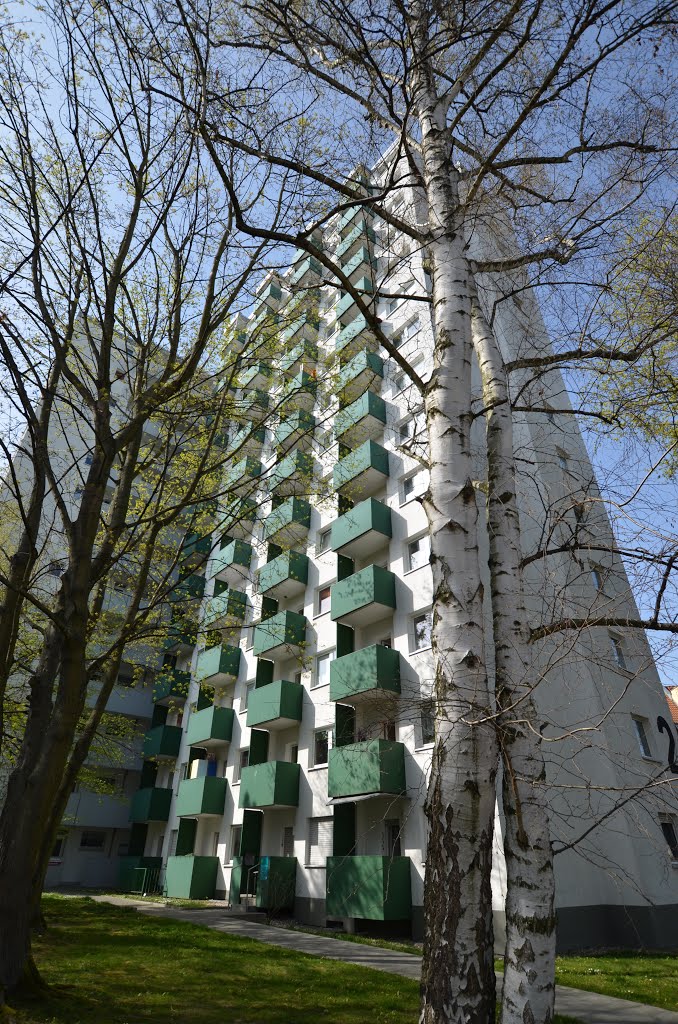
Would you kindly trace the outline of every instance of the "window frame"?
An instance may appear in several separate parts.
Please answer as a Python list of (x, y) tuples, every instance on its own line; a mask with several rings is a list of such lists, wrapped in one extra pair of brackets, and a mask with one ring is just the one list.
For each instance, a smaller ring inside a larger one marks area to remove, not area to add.
[[(314, 618), (317, 618), (327, 614), (331, 611), (331, 588), (332, 584), (328, 583), (316, 589), (314, 596)], [(326, 599), (327, 607), (323, 608), (321, 601), (321, 595), (326, 593)]]
[[(336, 657), (336, 646), (316, 653), (314, 661), (314, 669), (311, 680), (311, 689), (314, 690), (330, 684), (329, 674), (330, 670), (329, 667)], [(328, 668), (326, 681), (320, 682), (319, 663), (327, 661)]]
[[(430, 564), (431, 544), (430, 534), (425, 532), (410, 538), (407, 538), (405, 542), (405, 574), (413, 572)], [(428, 557), (420, 565), (412, 566), (412, 554), (410, 550), (411, 546), (418, 543), (425, 539), (428, 543)]]
[[(311, 751), (312, 759), (311, 769), (327, 768), (329, 761), (329, 752), (331, 748), (331, 728), (328, 726), (313, 730), (313, 743)], [(317, 739), (321, 734), (325, 734), (326, 740), (326, 759), (323, 761), (316, 761), (317, 753)]]
[[(659, 815), (658, 820), (662, 834), (666, 843), (667, 849), (673, 866), (678, 868), (678, 828), (675, 816), (671, 814), (664, 813)], [(673, 832), (673, 841), (669, 838), (664, 830), (664, 825)]]
[[(409, 653), (412, 654), (430, 649), (432, 645), (432, 609), (430, 608), (417, 612), (410, 617), (410, 625), (408, 641), (409, 643)], [(421, 646), (417, 646), (416, 622), (421, 619), (428, 619), (429, 624), (428, 643)]]
[(652, 748), (649, 737), (649, 720), (639, 715), (631, 715), (637, 743), (642, 757), (649, 760), (655, 760), (653, 755)]

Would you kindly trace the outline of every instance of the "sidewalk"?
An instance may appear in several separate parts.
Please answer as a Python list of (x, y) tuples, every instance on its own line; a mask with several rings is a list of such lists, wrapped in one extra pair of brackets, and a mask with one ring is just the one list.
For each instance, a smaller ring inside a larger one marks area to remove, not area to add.
[[(150, 916), (167, 917), (205, 926), (221, 932), (249, 938), (283, 948), (358, 965), (419, 980), (421, 960), (417, 956), (388, 949), (274, 927), (226, 910), (225, 904), (216, 908), (185, 909), (140, 901), (124, 897), (106, 896), (93, 896), (95, 900), (122, 906), (134, 906), (141, 912)], [(576, 1018), (583, 1024), (678, 1024), (678, 1013), (563, 986), (556, 986), (556, 1012)]]

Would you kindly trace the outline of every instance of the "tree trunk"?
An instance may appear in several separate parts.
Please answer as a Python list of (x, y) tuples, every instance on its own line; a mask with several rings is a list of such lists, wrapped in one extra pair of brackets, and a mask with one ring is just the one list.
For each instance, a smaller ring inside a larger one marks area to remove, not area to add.
[(497, 752), (483, 645), (483, 599), (478, 548), (478, 511), (473, 484), (470, 449), (472, 352), (468, 268), (464, 257), (457, 188), (443, 124), (438, 123), (435, 90), (426, 73), (427, 27), (423, 13), (415, 25), (419, 63), (416, 99), (422, 138), (424, 184), (428, 205), (433, 290), (434, 370), (424, 398), (429, 441), (430, 485), (423, 502), (430, 526), (434, 605), (432, 644), (435, 664), (436, 738), (426, 809), (430, 830), (427, 848), (424, 906), (425, 930), (422, 970), (421, 1024), (492, 1024), (496, 1009), (490, 876), (494, 819)]
[(553, 1019), (555, 954), (554, 878), (544, 762), (533, 695), (536, 681), (529, 642), (529, 628), (522, 584), (519, 512), (516, 497), (511, 403), (501, 352), (481, 309), (476, 295), (473, 301), (473, 335), (481, 373), (487, 424), (488, 494), (488, 525), (499, 733), (503, 764), (504, 849), (507, 874), (506, 922), (507, 930), (501, 1024), (525, 1024), (526, 1020), (547, 1024)]

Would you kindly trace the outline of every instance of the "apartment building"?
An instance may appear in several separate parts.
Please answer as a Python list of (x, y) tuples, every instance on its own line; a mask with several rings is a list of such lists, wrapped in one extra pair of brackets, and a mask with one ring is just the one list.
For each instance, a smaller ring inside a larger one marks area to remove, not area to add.
[[(426, 823), (423, 807), (434, 739), (430, 637), (432, 596), (427, 519), (417, 499), (427, 486), (423, 416), (414, 388), (374, 338), (352, 297), (325, 283), (318, 260), (299, 250), (290, 268), (262, 281), (249, 319), (238, 324), (235, 337), (244, 345), (237, 416), (228, 439), (233, 456), (224, 478), (229, 500), (213, 510), (212, 532), (185, 537), (184, 563), (145, 745), (140, 787), (132, 799), (128, 853), (121, 861), (120, 886), (139, 889), (156, 872), (168, 897), (225, 898), (292, 914), (306, 922), (422, 934)], [(619, 797), (667, 778), (666, 738), (656, 724), (667, 706), (646, 639), (630, 630), (597, 628), (545, 645), (537, 700), (546, 728), (561, 949), (622, 944), (675, 945), (678, 940), (678, 858), (676, 800), (669, 781), (632, 803)], [(532, 563), (527, 576), (531, 611), (614, 608), (617, 614), (634, 614), (633, 597), (596, 490), (594, 475), (559, 373), (540, 379), (540, 411), (520, 413), (515, 427), (521, 470), (521, 513), (525, 552), (539, 549), (540, 538), (586, 532), (610, 552), (558, 555)], [(430, 285), (420, 254), (364, 207), (353, 207), (314, 243), (333, 252), (347, 275), (373, 302), (393, 341), (425, 380), (431, 368), (432, 340), (428, 305), (418, 299)], [(525, 291), (497, 306), (496, 330), (507, 351), (546, 350), (549, 344), (533, 295)], [(498, 815), (492, 892), (500, 930), (505, 884)], [(405, 190), (395, 204), (415, 206), (417, 197)], [(482, 467), (482, 424), (473, 437)]]

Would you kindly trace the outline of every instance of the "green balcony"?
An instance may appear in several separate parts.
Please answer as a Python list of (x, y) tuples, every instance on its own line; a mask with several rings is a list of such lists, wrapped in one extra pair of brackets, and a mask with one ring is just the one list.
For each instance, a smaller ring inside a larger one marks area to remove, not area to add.
[(269, 387), (271, 379), (273, 375), (273, 369), (269, 364), (258, 361), (240, 373), (240, 385), (242, 389), (265, 389)]
[(247, 597), (245, 593), (229, 589), (220, 594), (213, 596), (207, 601), (202, 625), (207, 629), (221, 628), (225, 629), (240, 628), (244, 623), (247, 607)]
[(347, 403), (353, 402), (369, 389), (377, 387), (383, 377), (383, 361), (378, 354), (365, 350), (360, 351), (340, 369), (337, 380), (337, 390), (342, 400)]
[(341, 233), (350, 225), (354, 223), (359, 218), (361, 222), (366, 223), (374, 217), (374, 213), (371, 206), (362, 204), (347, 209), (340, 218), (336, 229)]
[(367, 391), (355, 401), (337, 412), (334, 423), (334, 436), (343, 443), (353, 448), (363, 443), (367, 440), (374, 440), (382, 436), (386, 422), (386, 405), (382, 397), (371, 391)]
[(282, 291), (279, 285), (273, 282), (269, 282), (262, 290), (257, 293), (253, 306), (253, 311), (255, 315), (265, 306), (271, 309), (278, 306), (282, 298)]
[(269, 480), (269, 491), (280, 496), (286, 496), (298, 494), (308, 494), (313, 487), (314, 461), (312, 454), (298, 449), (294, 449), (276, 464), (271, 470)]
[(295, 446), (301, 449), (307, 449), (312, 445), (316, 423), (315, 417), (310, 413), (303, 410), (299, 410), (287, 418), (281, 421), (274, 433), (275, 444), (279, 451), (285, 453)]
[(379, 644), (366, 647), (331, 661), (330, 669), (330, 700), (355, 705), (362, 701), (387, 696), (400, 694), (400, 655), (397, 650)]
[(326, 914), (331, 917), (352, 918), (379, 921), (393, 921), (406, 920), (411, 917), (410, 857), (358, 856), (341, 857), (328, 857), (326, 864)]
[(331, 619), (354, 627), (367, 625), (393, 613), (396, 607), (396, 582), (394, 573), (377, 565), (369, 565), (360, 571), (331, 586)]
[(281, 554), (260, 568), (258, 572), (259, 591), (269, 597), (279, 600), (285, 600), (304, 593), (308, 579), (309, 560), (307, 555), (296, 551), (291, 550)]
[(280, 857), (262, 856), (259, 862), (259, 871), (257, 880), (256, 903), (256, 908), (268, 908), (276, 911), (285, 910), (294, 911), (297, 861), (295, 857)]
[(181, 726), (163, 724), (151, 728), (144, 737), (143, 750), (143, 758), (168, 759), (174, 760), (178, 756), (181, 742), (182, 730)]
[(226, 491), (240, 495), (244, 493), (253, 491), (256, 487), (256, 482), (262, 471), (261, 461), (252, 456), (248, 456), (225, 470), (223, 477), (223, 486)]
[(357, 274), (361, 274), (371, 279), (376, 269), (376, 258), (365, 245), (361, 245), (342, 266), (342, 271), (347, 278), (351, 279)]
[(270, 761), (242, 768), (240, 788), (239, 807), (252, 809), (267, 808), (297, 807), (299, 795), (300, 764), (282, 761)]
[(336, 491), (355, 500), (365, 498), (384, 488), (389, 474), (389, 454), (379, 443), (369, 440), (346, 455), (333, 467), (333, 486)]
[(302, 542), (309, 532), (311, 520), (311, 507), (308, 501), (295, 497), (291, 497), (274, 508), (269, 514), (264, 523), (263, 538), (267, 541), (271, 541), (283, 547), (292, 547)]
[(204, 536), (197, 533), (189, 533), (185, 537), (181, 547), (181, 559), (184, 564), (193, 565), (198, 565), (206, 561), (211, 549), (212, 543), (212, 539), (211, 535)]
[(183, 602), (200, 599), (203, 596), (205, 587), (205, 580), (203, 576), (197, 575), (190, 575), (177, 581), (169, 595), (170, 602)]
[[(352, 323), (357, 317), (362, 315), (354, 298), (349, 292), (340, 299), (336, 306), (336, 318), (343, 327), (345, 327)], [(362, 277), (356, 282), (355, 286), (361, 295), (363, 302), (369, 305), (373, 298), (374, 287), (370, 278), (366, 277)]]
[(236, 457), (248, 456), (247, 455), (260, 457), (265, 440), (266, 431), (264, 426), (256, 427), (250, 424), (246, 424), (234, 434), (229, 446), (229, 452), (233, 452)]
[(292, 273), (290, 280), (293, 285), (301, 286), (313, 281), (322, 274), (322, 266), (318, 260), (312, 256), (308, 256), (296, 266)]
[(308, 314), (317, 325), (319, 317), (320, 289), (316, 287), (302, 290), (293, 295), (286, 305), (285, 310), (285, 314), (288, 318), (299, 315), (303, 313)]
[(307, 412), (311, 413), (315, 404), (317, 389), (317, 380), (314, 374), (310, 374), (306, 370), (302, 370), (291, 378), (284, 388), (281, 397), (281, 401), (294, 411), (301, 409)]
[(195, 646), (197, 629), (188, 622), (183, 623), (173, 622), (167, 628), (167, 635), (163, 642), (163, 651), (168, 652), (187, 653)]
[(370, 795), (403, 795), (406, 791), (404, 745), (400, 742), (378, 739), (374, 739), (331, 748), (329, 752), (328, 777), (328, 795), (332, 798), (339, 798)]
[(190, 683), (190, 673), (168, 666), (164, 666), (155, 678), (153, 692), (153, 699), (155, 703), (165, 705), (173, 703), (182, 703), (186, 700)]
[(376, 235), (373, 229), (369, 227), (366, 218), (359, 219), (337, 247), (335, 255), (337, 259), (346, 263), (352, 256), (356, 249), (362, 248), (366, 243), (376, 244)]
[(232, 538), (246, 539), (251, 535), (257, 514), (258, 504), (254, 499), (242, 498), (225, 504), (219, 516), (218, 523), (218, 531), (221, 536), (225, 535)]
[(212, 706), (191, 713), (188, 724), (186, 737), (188, 745), (210, 749), (224, 746), (231, 742), (234, 718), (234, 712), (232, 708), (228, 708)]
[(241, 652), (239, 647), (223, 644), (206, 649), (200, 653), (197, 660), (196, 673), (197, 681), (212, 687), (221, 687), (234, 682), (237, 678), (239, 671)]
[(223, 816), (228, 783), (225, 778), (216, 776), (204, 776), (182, 780), (179, 786), (177, 798), (176, 813), (178, 817), (191, 817), (214, 816), (219, 817)]
[(252, 389), (243, 394), (239, 402), (239, 412), (245, 415), (259, 415), (264, 411), (268, 409), (270, 400), (267, 392), (256, 389)]
[(247, 713), (247, 726), (271, 730), (285, 729), (295, 726), (302, 720), (303, 688), (301, 683), (285, 680), (278, 680), (271, 683), (254, 689), (249, 695)]
[[(294, 315), (289, 311), (289, 321), (280, 334), (281, 341), (286, 346), (292, 345), (296, 346), (302, 344), (317, 347), (319, 323), (319, 316), (317, 310), (311, 309), (304, 309)], [(302, 364), (306, 362), (313, 364), (317, 358), (317, 354), (315, 358), (308, 357), (301, 360)], [(285, 367), (281, 363), (281, 368), (288, 374), (292, 366)]]
[(254, 629), (254, 657), (263, 657), (270, 659), (289, 657), (299, 657), (305, 648), (307, 621), (304, 615), (290, 611), (282, 611), (259, 623)]
[(368, 326), (364, 315), (360, 314), (347, 326), (340, 331), (335, 340), (335, 354), (345, 359), (351, 359), (360, 349), (368, 349), (374, 351), (378, 348), (377, 340)]
[(289, 375), (293, 376), (305, 367), (314, 366), (318, 358), (318, 348), (317, 343), (313, 340), (301, 339), (289, 348), (286, 354), (282, 355), (279, 361), (279, 366), (280, 370)]
[(171, 898), (190, 899), (209, 899), (214, 898), (218, 871), (219, 858), (215, 856), (205, 856), (185, 855), (168, 857), (165, 874), (165, 887), (167, 896)]
[(235, 539), (213, 555), (210, 565), (210, 575), (236, 590), (238, 586), (243, 584), (247, 580), (253, 555), (252, 545), (241, 539)]
[(334, 551), (354, 559), (363, 559), (388, 543), (392, 536), (391, 508), (374, 498), (368, 498), (333, 522), (331, 530), (331, 546)]
[(168, 821), (173, 790), (156, 787), (147, 787), (138, 790), (133, 796), (131, 802), (129, 820), (133, 823), (149, 822), (154, 821), (164, 822)]

